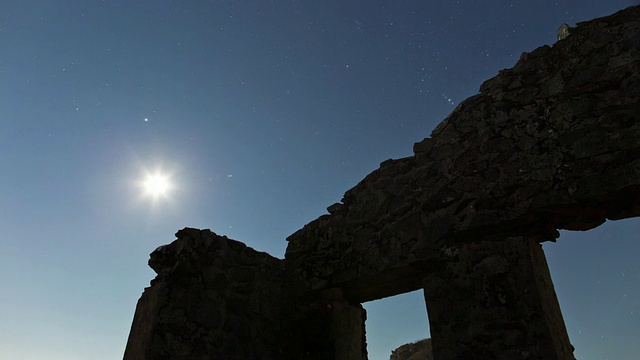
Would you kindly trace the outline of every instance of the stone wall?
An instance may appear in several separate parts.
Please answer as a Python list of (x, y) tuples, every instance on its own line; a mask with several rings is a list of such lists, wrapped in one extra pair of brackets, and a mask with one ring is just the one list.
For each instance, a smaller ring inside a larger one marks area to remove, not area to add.
[(426, 139), (414, 145), (414, 156), (384, 162), (321, 216), (290, 236), (284, 262), (206, 230), (186, 229), (178, 232), (176, 242), (153, 251), (149, 265), (159, 274), (139, 300), (124, 360), (189, 359), (308, 359), (363, 360), (367, 358), (363, 302), (424, 288), (429, 315), (434, 359), (514, 359), (569, 360), (574, 358), (540, 242), (555, 240), (559, 229), (588, 230), (606, 221), (640, 215), (640, 6), (564, 30), (562, 41), (523, 54), (517, 64), (481, 85), (480, 93), (462, 102)]
[[(426, 139), (414, 145), (414, 156), (386, 162), (345, 194), (341, 202), (328, 207), (328, 212), (289, 237), (285, 258), (286, 290), (301, 302), (323, 297), (328, 290), (342, 293), (345, 301), (355, 304), (424, 288), (431, 326), (434, 355), (437, 359), (467, 359), (473, 354), (483, 358), (574, 359), (542, 251), (530, 244), (556, 239), (559, 229), (588, 230), (605, 222), (640, 215), (640, 7), (632, 7), (613, 15), (579, 24), (553, 46), (544, 46), (523, 55), (513, 69), (504, 70), (480, 86), (480, 93), (462, 102)], [(497, 276), (474, 274), (472, 270), (506, 251), (523, 259), (507, 259), (511, 271)], [(495, 301), (495, 286), (521, 301), (522, 307)], [(496, 242), (494, 250), (475, 254), (464, 251), (475, 244), (491, 247)], [(455, 305), (456, 312), (445, 312), (449, 305)], [(480, 299), (492, 299), (483, 304)]]
[(210, 231), (185, 228), (176, 234), (177, 240), (168, 245), (160, 247), (152, 253), (149, 264), (158, 275), (144, 292), (138, 303), (125, 353), (124, 360), (174, 359), (194, 360), (225, 359), (281, 359), (280, 352), (282, 261), (264, 253), (255, 251), (242, 243), (215, 234)]
[(419, 289), (423, 275), (444, 266), (447, 249), (459, 242), (467, 242), (498, 234), (535, 235), (545, 241), (557, 237), (557, 229), (587, 230), (601, 224), (607, 219), (618, 219), (640, 215), (640, 52), (639, 7), (633, 7), (614, 15), (578, 24), (565, 39), (524, 54), (513, 69), (504, 70), (481, 86), (479, 94), (464, 101), (424, 140), (414, 145), (415, 156), (387, 161), (344, 195), (342, 202), (328, 207), (329, 212), (290, 236), (285, 258), (290, 280), (302, 293), (320, 293), (324, 288), (341, 287), (349, 300), (362, 302)]

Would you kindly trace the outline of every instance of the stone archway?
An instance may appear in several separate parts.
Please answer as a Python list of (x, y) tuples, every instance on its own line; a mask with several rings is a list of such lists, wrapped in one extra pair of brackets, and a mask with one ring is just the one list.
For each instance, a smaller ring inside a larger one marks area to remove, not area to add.
[(320, 217), (290, 236), (284, 261), (208, 231), (185, 229), (177, 233), (178, 240), (153, 252), (149, 263), (159, 275), (139, 300), (124, 359), (192, 359), (227, 358), (366, 360), (366, 349), (363, 302), (424, 288), (436, 359), (505, 359), (572, 360), (572, 351), (540, 243), (555, 240), (559, 229), (588, 230), (610, 220), (640, 216), (640, 35), (640, 6), (635, 6), (603, 18), (581, 23), (559, 42), (524, 54), (513, 69), (504, 70), (481, 85), (479, 94), (462, 102), (426, 139), (414, 145), (414, 156), (384, 162)]
[[(387, 161), (344, 195), (342, 202), (328, 207), (329, 214), (321, 217), (290, 236), (286, 256), (286, 286), (292, 299), (323, 299), (325, 290), (341, 293), (341, 300), (355, 306), (365, 301), (422, 288), (426, 288), (435, 357), (448, 359), (489, 358), (574, 359), (540, 242), (554, 241), (560, 229), (588, 230), (608, 220), (640, 216), (640, 78), (640, 52), (638, 47), (640, 7), (633, 7), (608, 17), (581, 24), (552, 47), (544, 46), (522, 56), (516, 66), (483, 83), (478, 94), (461, 103), (425, 140), (414, 145), (414, 156)], [(456, 314), (444, 312), (453, 305)]]

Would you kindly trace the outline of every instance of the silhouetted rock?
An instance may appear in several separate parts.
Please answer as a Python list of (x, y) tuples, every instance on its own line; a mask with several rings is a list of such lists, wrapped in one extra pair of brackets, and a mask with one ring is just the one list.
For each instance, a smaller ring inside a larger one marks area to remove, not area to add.
[(431, 339), (424, 339), (417, 342), (413, 343), (406, 344), (401, 346), (395, 350), (393, 350), (389, 360), (433, 360), (432, 350), (431, 345)]
[(258, 252), (241, 243), (216, 234), (208, 230), (185, 228), (176, 234), (177, 240), (168, 245), (157, 248), (151, 255), (149, 264), (158, 275), (145, 290), (138, 304), (124, 358), (132, 359), (279, 359), (281, 328), (280, 299), (283, 271), (282, 261), (262, 252)]

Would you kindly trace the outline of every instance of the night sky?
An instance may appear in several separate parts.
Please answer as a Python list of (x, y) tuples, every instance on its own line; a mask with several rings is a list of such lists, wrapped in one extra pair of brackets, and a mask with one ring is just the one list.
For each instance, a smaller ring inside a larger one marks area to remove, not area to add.
[[(150, 251), (175, 239), (173, 233), (184, 227), (206, 228), (282, 258), (287, 236), (322, 214), (385, 159), (411, 156), (413, 143), (421, 140), (464, 99), (477, 93), (481, 82), (514, 65), (522, 52), (555, 42), (557, 27), (610, 14), (638, 1), (465, 1), (297, 0), (194, 1), (0, 0), (0, 313), (0, 360), (108, 360), (122, 358), (137, 299), (156, 274), (146, 265)], [(637, 359), (640, 352), (640, 220), (634, 219), (608, 223), (587, 233), (563, 232), (558, 242), (544, 244), (567, 327), (578, 359)], [(429, 336), (427, 315), (421, 291), (365, 304), (368, 311), (367, 329), (370, 360), (386, 359), (396, 346)], [(163, 175), (169, 183), (165, 193), (151, 195), (143, 185), (148, 174)]]

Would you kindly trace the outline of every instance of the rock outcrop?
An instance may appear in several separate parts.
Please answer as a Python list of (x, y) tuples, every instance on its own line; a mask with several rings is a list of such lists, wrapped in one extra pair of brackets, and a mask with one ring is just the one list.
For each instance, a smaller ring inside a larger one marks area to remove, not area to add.
[(154, 251), (150, 264), (159, 275), (139, 301), (124, 359), (180, 359), (366, 359), (365, 312), (360, 303), (423, 288), (429, 315), (434, 359), (574, 359), (540, 242), (556, 240), (558, 229), (588, 230), (610, 220), (640, 216), (640, 6), (566, 29), (557, 43), (523, 54), (513, 69), (504, 70), (480, 86), (480, 93), (462, 102), (426, 139), (414, 145), (414, 156), (385, 162), (328, 209), (329, 214), (321, 216), (290, 236), (284, 262), (207, 231), (186, 229), (178, 233), (178, 241)]
[(396, 349), (391, 352), (390, 360), (433, 360), (431, 344), (431, 339), (424, 339), (416, 342), (403, 345)]

